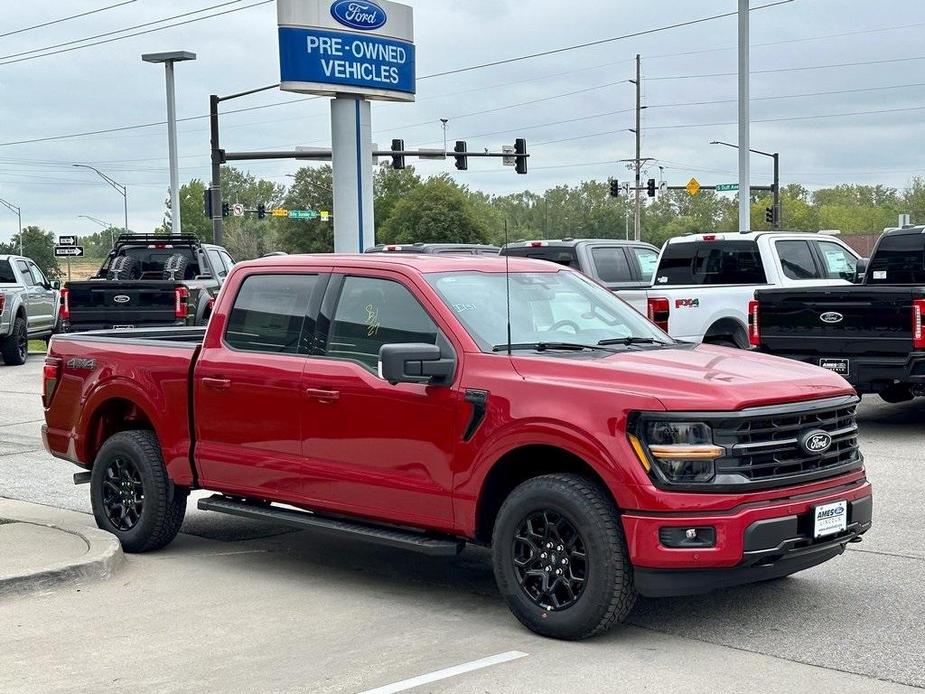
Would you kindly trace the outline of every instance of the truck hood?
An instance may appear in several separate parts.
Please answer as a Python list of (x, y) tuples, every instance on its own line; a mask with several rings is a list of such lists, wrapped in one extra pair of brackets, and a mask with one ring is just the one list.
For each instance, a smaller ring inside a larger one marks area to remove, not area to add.
[(709, 345), (699, 345), (693, 348), (634, 351), (601, 358), (590, 358), (586, 355), (560, 358), (514, 356), (515, 369), (527, 380), (566, 381), (572, 384), (636, 394), (658, 399), (668, 411), (733, 411), (751, 407), (826, 398), (854, 394), (852, 387), (838, 375), (812, 365), (753, 352)]

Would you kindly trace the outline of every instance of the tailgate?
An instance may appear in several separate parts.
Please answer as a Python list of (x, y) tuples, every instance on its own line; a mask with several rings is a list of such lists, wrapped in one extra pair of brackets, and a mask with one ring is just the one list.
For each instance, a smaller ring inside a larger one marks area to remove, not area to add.
[(72, 282), (67, 285), (71, 327), (87, 326), (96, 329), (107, 329), (115, 327), (166, 325), (176, 324), (177, 283), (167, 281), (105, 281)]
[(759, 304), (759, 324), (761, 345), (772, 353), (786, 355), (816, 355), (822, 357), (836, 357), (846, 355), (883, 356), (905, 356), (913, 351), (912, 301), (924, 292), (915, 288), (894, 287), (847, 286), (796, 290), (761, 290), (755, 293)]

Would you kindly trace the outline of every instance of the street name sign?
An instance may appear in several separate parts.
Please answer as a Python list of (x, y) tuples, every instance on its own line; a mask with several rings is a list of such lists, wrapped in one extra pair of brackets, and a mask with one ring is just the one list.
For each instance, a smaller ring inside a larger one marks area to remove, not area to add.
[(58, 241), (58, 246), (76, 246), (77, 242), (77, 236), (59, 236)]
[(715, 190), (718, 192), (724, 192), (739, 191), (739, 184), (735, 183), (736, 184), (720, 184), (716, 185)]
[(687, 185), (686, 189), (690, 196), (695, 196), (700, 192), (701, 186), (699, 182), (695, 178), (691, 178)]
[(314, 210), (290, 210), (288, 213), (288, 217), (292, 219), (297, 219), (312, 220), (319, 217), (319, 213)]
[(55, 246), (55, 257), (84, 257), (84, 248), (80, 246)]
[(371, 99), (398, 101), (414, 101), (416, 89), (415, 51), (412, 7), (385, 0), (277, 0), (281, 86), (281, 90), (330, 96), (352, 94)]

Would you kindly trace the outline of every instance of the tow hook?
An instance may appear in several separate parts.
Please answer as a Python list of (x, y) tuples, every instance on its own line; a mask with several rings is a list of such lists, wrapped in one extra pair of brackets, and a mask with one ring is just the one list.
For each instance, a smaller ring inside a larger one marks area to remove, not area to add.
[(849, 543), (859, 543), (863, 541), (863, 540), (862, 536), (855, 536), (849, 540)]

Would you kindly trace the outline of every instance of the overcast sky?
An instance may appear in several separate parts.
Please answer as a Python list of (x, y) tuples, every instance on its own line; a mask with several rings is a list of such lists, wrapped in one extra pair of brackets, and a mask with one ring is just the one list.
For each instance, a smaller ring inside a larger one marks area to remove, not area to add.
[[(0, 31), (0, 197), (22, 207), (24, 225), (36, 224), (61, 233), (90, 233), (98, 228), (77, 215), (90, 215), (121, 225), (122, 198), (91, 172), (71, 167), (73, 163), (93, 164), (129, 187), (129, 219), (132, 230), (149, 231), (161, 222), (168, 185), (166, 126), (28, 144), (9, 143), (162, 121), (165, 116), (164, 69), (140, 62), (141, 53), (169, 50), (196, 51), (199, 60), (177, 66), (179, 117), (206, 115), (209, 93), (227, 94), (278, 82), (275, 4), (244, 0), (173, 22), (231, 10), (228, 14), (123, 40), (18, 62), (41, 53), (19, 54), (218, 5), (223, 0), (140, 0), (80, 19), (4, 36), (17, 29), (113, 4), (119, 0), (61, 0), (29, 3), (1, 0), (18, 12), (5, 12)], [(499, 194), (629, 174), (617, 160), (633, 156), (633, 57), (641, 53), (644, 85), (643, 155), (656, 158), (670, 184), (684, 184), (694, 175), (704, 184), (736, 181), (736, 152), (708, 142), (736, 139), (736, 22), (734, 17), (453, 76), (420, 80), (415, 104), (374, 104), (374, 140), (386, 148), (393, 137), (403, 137), (408, 148), (442, 146), (441, 118), (449, 118), (449, 140), (468, 139), (470, 150), (512, 143), (519, 134), (530, 142), (531, 174), (525, 178), (493, 161), (471, 161), (469, 172), (457, 173), (450, 162), (423, 162), (418, 167), (423, 174), (449, 172), (472, 187)], [(925, 171), (925, 84), (920, 36), (925, 25), (925, 4), (919, 0), (798, 0), (752, 13), (752, 146), (781, 153), (783, 181), (818, 187), (844, 182), (879, 183), (900, 187)], [(415, 9), (418, 76), (625, 34), (734, 10), (735, 0), (640, 2), (636, 0), (409, 0)], [(223, 144), (230, 151), (330, 144), (329, 103), (275, 90), (227, 104), (230, 109), (294, 102), (223, 117)], [(208, 121), (180, 123), (181, 180), (209, 177)], [(248, 166), (254, 174), (285, 183), (296, 162), (257, 162)], [(771, 183), (771, 159), (754, 157), (753, 183)], [(15, 217), (0, 207), (0, 241), (15, 232)], [(790, 69), (846, 63), (870, 63), (810, 70)]]

